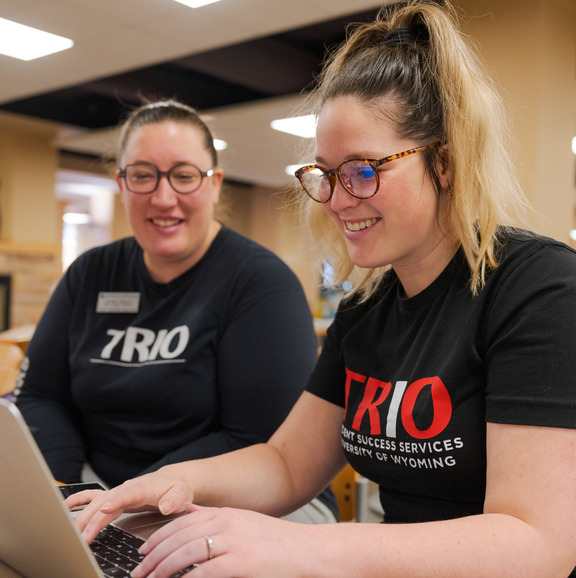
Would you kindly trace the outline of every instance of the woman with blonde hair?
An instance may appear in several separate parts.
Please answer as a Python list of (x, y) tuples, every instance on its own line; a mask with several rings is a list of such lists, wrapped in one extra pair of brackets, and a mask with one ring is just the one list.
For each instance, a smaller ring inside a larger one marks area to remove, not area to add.
[[(530, 211), (517, 186), (508, 154), (501, 102), (480, 64), (458, 30), (455, 13), (447, 1), (409, 0), (384, 6), (375, 22), (357, 27), (328, 61), (312, 97), (317, 115), (316, 162), (296, 171), (302, 187), (303, 214), (340, 281), (350, 279), (355, 285), (340, 306), (315, 369), (300, 400), (269, 442), (224, 456), (165, 468), (108, 493), (90, 492), (69, 500), (70, 505), (89, 504), (77, 520), (87, 540), (122, 512), (151, 508), (189, 513), (156, 532), (141, 549), (146, 558), (132, 575), (162, 577), (195, 563), (195, 576), (470, 576), (566, 577), (576, 564), (576, 358), (571, 343), (576, 320), (576, 253), (562, 243), (516, 227)], [(348, 524), (302, 527), (275, 518), (305, 502), (347, 463), (379, 485), (385, 524)]]

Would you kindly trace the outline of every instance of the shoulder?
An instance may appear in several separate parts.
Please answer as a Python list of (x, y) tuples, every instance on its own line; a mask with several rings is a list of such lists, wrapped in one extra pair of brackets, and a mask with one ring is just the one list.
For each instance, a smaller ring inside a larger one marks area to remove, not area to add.
[(498, 266), (489, 273), (486, 285), (480, 294), (480, 299), (485, 301), (487, 314), (502, 317), (509, 315), (516, 316), (520, 314), (534, 316), (535, 311), (545, 313), (550, 318), (563, 315), (576, 319), (576, 251), (559, 241), (536, 234), (519, 231), (514, 231), (501, 237), (501, 247), (498, 257)]
[(513, 229), (499, 234), (500, 248), (498, 254), (498, 260), (499, 264), (495, 271), (496, 275), (500, 274), (506, 276), (517, 274), (530, 274), (535, 276), (540, 273), (558, 277), (568, 274), (572, 277), (576, 271), (576, 251), (564, 243), (557, 240), (527, 231)]
[(133, 237), (127, 237), (108, 244), (91, 248), (87, 250), (75, 259), (71, 266), (71, 268), (93, 264), (100, 261), (107, 261), (117, 259), (129, 259), (141, 253), (141, 248)]
[(80, 278), (87, 279), (100, 276), (104, 271), (108, 273), (118, 268), (127, 269), (137, 262), (141, 254), (141, 248), (133, 237), (129, 237), (107, 244), (89, 249), (75, 259), (66, 272), (66, 277), (70, 280)]
[(575, 255), (576, 257), (576, 251), (563, 242), (528, 230), (513, 228), (500, 229), (497, 236), (499, 244), (503, 249), (505, 254), (513, 254), (516, 252), (533, 252), (548, 248)]
[(298, 283), (296, 276), (287, 264), (275, 253), (256, 242), (242, 235), (227, 227), (223, 226), (213, 245), (214, 256), (226, 263), (229, 268), (235, 271), (236, 275), (245, 278), (250, 277), (265, 278), (274, 284), (275, 280), (284, 283), (291, 281)]
[(251, 257), (255, 257), (267, 258), (280, 261), (280, 259), (270, 250), (253, 240), (243, 235), (224, 225), (223, 224), (222, 228), (214, 242), (215, 246), (225, 247), (227, 252), (232, 255), (241, 255)]

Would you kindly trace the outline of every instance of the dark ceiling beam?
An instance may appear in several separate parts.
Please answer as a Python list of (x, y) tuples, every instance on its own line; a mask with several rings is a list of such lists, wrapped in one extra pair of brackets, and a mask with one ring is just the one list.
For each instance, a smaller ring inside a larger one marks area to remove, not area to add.
[(344, 40), (347, 25), (352, 22), (363, 22), (372, 18), (377, 10), (370, 10), (296, 29), (160, 64), (92, 81), (1, 105), (0, 109), (8, 111), (91, 129), (103, 128), (119, 124), (130, 109), (146, 100), (175, 97), (201, 111), (273, 97), (298, 93), (310, 86), (319, 70), (326, 52)]
[(191, 56), (177, 60), (173, 64), (195, 73), (214, 75), (236, 86), (240, 86), (273, 96), (297, 93), (312, 82), (314, 75), (319, 69), (320, 62), (316, 56), (300, 48), (271, 37), (262, 39), (257, 42), (246, 42), (238, 45)]

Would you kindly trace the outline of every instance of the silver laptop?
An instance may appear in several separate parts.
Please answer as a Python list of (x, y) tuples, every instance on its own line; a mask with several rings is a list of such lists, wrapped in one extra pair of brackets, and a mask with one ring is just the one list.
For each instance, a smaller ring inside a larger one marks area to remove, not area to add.
[[(111, 545), (116, 540), (125, 543), (119, 545), (119, 553), (115, 547), (88, 546), (81, 536), (45, 461), (17, 407), (4, 399), (0, 398), (0, 560), (28, 578), (95, 578), (129, 576), (129, 570), (122, 570), (121, 561), (126, 557), (129, 549), (137, 550), (139, 543), (168, 520), (155, 513), (128, 515), (106, 528), (101, 537)], [(105, 538), (105, 533), (119, 535)], [(185, 571), (174, 576), (181, 576)]]

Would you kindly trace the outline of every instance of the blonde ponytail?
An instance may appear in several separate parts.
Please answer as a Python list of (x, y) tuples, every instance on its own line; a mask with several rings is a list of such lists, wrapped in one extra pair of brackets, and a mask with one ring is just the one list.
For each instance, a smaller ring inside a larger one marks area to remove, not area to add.
[[(444, 144), (443, 148), (427, 151), (422, 155), (427, 173), (435, 187), (438, 198), (449, 193), (441, 189), (436, 171), (438, 154), (450, 166), (453, 182), (448, 200), (449, 232), (462, 247), (470, 268), (470, 288), (474, 294), (483, 286), (487, 270), (498, 265), (498, 231), (500, 227), (525, 225), (530, 209), (520, 190), (509, 152), (509, 131), (502, 101), (470, 43), (459, 30), (456, 13), (448, 1), (409, 0), (383, 6), (374, 22), (360, 25), (350, 30), (347, 39), (339, 49), (328, 57), (317, 85), (308, 98), (307, 107), (318, 113), (326, 101), (342, 96), (353, 96), (378, 111), (394, 124), (398, 135), (425, 144), (438, 141)], [(348, 257), (343, 240), (322, 208), (302, 195), (300, 200), (306, 225), (313, 235), (323, 257), (332, 263), (337, 283), (348, 279), (355, 280), (354, 291), (370, 296), (381, 280), (385, 269), (357, 270)]]

